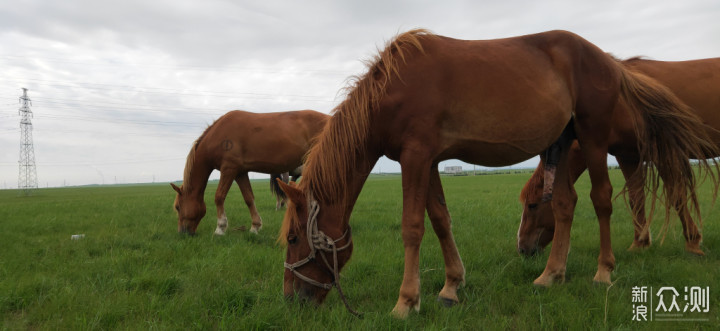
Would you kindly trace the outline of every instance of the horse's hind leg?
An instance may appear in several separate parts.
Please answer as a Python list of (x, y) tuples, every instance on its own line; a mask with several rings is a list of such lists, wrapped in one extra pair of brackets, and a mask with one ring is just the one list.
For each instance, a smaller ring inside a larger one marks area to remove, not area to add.
[[(303, 169), (304, 169), (304, 165), (301, 165), (291, 171), (292, 172), (285, 173), (286, 177), (289, 177), (286, 179), (283, 180), (291, 180), (295, 182), (297, 182), (302, 175)], [(289, 178), (290, 175), (293, 178)]]
[(610, 226), (610, 219), (612, 212), (612, 187), (609, 177), (607, 166), (607, 138), (609, 134), (609, 129), (605, 127), (600, 119), (593, 119), (585, 116), (584, 120), (577, 120), (578, 127), (577, 136), (586, 159), (591, 182), (591, 190), (590, 195), (599, 224), (600, 240), (600, 253), (598, 259), (598, 269), (593, 279), (597, 283), (611, 284), (611, 273), (615, 267), (615, 258), (611, 247)]
[(647, 221), (644, 208), (645, 204), (644, 184), (634, 176), (635, 172), (638, 168), (639, 162), (635, 160), (630, 160), (620, 157), (616, 157), (621, 170), (625, 179), (629, 197), (629, 202), (632, 214), (633, 214), (634, 236), (633, 242), (628, 250), (635, 250), (649, 247), (651, 243), (650, 229), (647, 225)]
[(438, 300), (447, 306), (451, 306), (459, 302), (457, 295), (457, 290), (460, 285), (464, 284), (465, 280), (465, 270), (456, 246), (451, 229), (451, 218), (447, 208), (438, 170), (436, 163), (431, 169), (429, 190), (427, 199), (426, 208), (434, 230), (440, 242), (445, 264), (445, 269), (446, 277), (445, 284), (439, 295)]
[(276, 211), (279, 211), (285, 204), (285, 199), (280, 196), (276, 196)]
[(217, 210), (217, 225), (216, 229), (214, 233), (217, 235), (224, 235), (228, 226), (228, 220), (225, 212), (224, 205), (225, 200), (231, 186), (234, 174), (230, 174), (230, 171), (226, 170), (221, 172), (220, 180), (216, 191), (215, 198), (215, 202)]
[(241, 191), (246, 204), (248, 207), (251, 215), (252, 221), (252, 226), (250, 232), (257, 234), (262, 226), (262, 220), (256, 208), (254, 201), (254, 197), (249, 179), (247, 171), (238, 175), (235, 179)]
[[(280, 174), (280, 177), (283, 182), (287, 184), (290, 180), (290, 176), (288, 172), (287, 172)], [(279, 201), (280, 207), (280, 208), (275, 209), (278, 210), (284, 206), (287, 205), (287, 196), (283, 193), (281, 200)]]
[(702, 239), (702, 236), (697, 227), (691, 216), (687, 207), (681, 204), (677, 203), (674, 208), (676, 209), (680, 218), (683, 229), (683, 234), (686, 240), (685, 247), (686, 251), (700, 256), (704, 256), (704, 253), (700, 247), (700, 243)]

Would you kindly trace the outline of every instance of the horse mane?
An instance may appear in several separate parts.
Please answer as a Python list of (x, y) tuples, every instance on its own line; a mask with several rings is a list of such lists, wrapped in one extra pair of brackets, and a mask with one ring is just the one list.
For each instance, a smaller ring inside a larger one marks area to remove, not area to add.
[(635, 56), (619, 61), (622, 62), (629, 62), (645, 60), (652, 60), (650, 57), (642, 55), (638, 55), (640, 56)]
[(288, 199), (287, 203), (286, 210), (281, 226), (277, 240), (277, 244), (278, 243), (284, 246), (288, 246), (287, 237), (291, 229), (292, 228), (297, 234), (299, 227), (298, 221), (299, 219), (297, 209), (291, 199)]
[(183, 177), (183, 185), (181, 186), (185, 192), (190, 191), (191, 185), (190, 180), (195, 160), (195, 155), (199, 144), (211, 129), (221, 120), (230, 114), (232, 112), (228, 112), (217, 119), (211, 124), (207, 126), (207, 127), (203, 132), (194, 142), (187, 157)]
[(622, 64), (629, 62), (642, 61), (652, 61), (652, 58), (648, 56), (643, 55), (639, 55), (633, 56), (629, 58), (623, 59), (620, 58), (614, 54), (607, 52), (606, 54), (611, 57), (614, 61), (619, 63)]
[(371, 114), (378, 109), (379, 102), (385, 95), (387, 86), (393, 77), (399, 75), (399, 59), (404, 63), (413, 50), (424, 52), (420, 39), (435, 35), (424, 29), (416, 29), (398, 35), (386, 44), (385, 48), (365, 63), (368, 69), (364, 75), (351, 77), (343, 90), (347, 93), (347, 98), (331, 112), (333, 116), (328, 121), (317, 142), (307, 153), (303, 175), (304, 179), (299, 186), (305, 192), (310, 191), (317, 198), (324, 201), (335, 201), (339, 197), (347, 197), (347, 181), (357, 167), (358, 157), (364, 153), (370, 129)]
[(542, 187), (544, 184), (544, 164), (541, 159), (536, 169), (533, 173), (531, 177), (525, 184), (521, 192), (519, 197), (519, 201), (524, 204), (529, 200), (530, 196), (537, 195), (536, 190), (537, 186)]

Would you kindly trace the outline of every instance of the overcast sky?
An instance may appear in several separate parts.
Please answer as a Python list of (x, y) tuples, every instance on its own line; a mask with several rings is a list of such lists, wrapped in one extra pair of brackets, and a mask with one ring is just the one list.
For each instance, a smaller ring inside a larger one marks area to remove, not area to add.
[[(720, 0), (694, 0), (518, 1), (399, 1), (387, 0), (339, 1), (125, 0), (121, 1), (79, 0), (48, 1), (36, 0), (16, 1), (0, 0), (0, 188), (17, 188), (20, 132), (18, 109), (22, 86), (28, 88), (32, 102), (35, 154), (39, 187), (181, 180), (185, 159), (192, 143), (210, 123), (229, 110), (238, 109), (261, 112), (313, 109), (327, 113), (344, 98), (341, 92), (349, 76), (364, 73), (363, 60), (370, 58), (385, 42), (401, 31), (421, 27), (446, 36), (465, 39), (493, 39), (557, 29), (571, 30), (619, 57), (642, 55), (661, 60), (685, 60), (720, 56)], [(397, 164), (383, 158), (374, 171), (400, 171)], [(460, 165), (460, 161), (446, 161), (443, 165)], [(532, 166), (536, 159), (518, 166)]]

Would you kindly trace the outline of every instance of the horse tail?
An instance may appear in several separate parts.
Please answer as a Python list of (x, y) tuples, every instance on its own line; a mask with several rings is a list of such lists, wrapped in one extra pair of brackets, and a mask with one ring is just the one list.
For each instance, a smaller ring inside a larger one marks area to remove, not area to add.
[[(662, 231), (664, 240), (669, 222), (670, 207), (686, 208), (693, 213), (700, 226), (702, 222), (696, 190), (698, 183), (695, 176), (704, 177), (710, 175), (714, 185), (713, 200), (717, 197), (718, 184), (712, 169), (718, 169), (718, 163), (707, 161), (720, 154), (720, 147), (713, 143), (707, 132), (707, 127), (697, 115), (668, 89), (653, 79), (641, 73), (629, 70), (618, 63), (621, 73), (621, 96), (630, 110), (633, 118), (639, 153), (639, 165), (631, 180), (644, 184), (645, 190), (650, 191), (651, 203), (650, 214), (648, 219), (652, 221), (652, 214), (658, 198), (663, 197), (666, 215)], [(690, 158), (697, 159), (697, 173), (693, 168)], [(661, 196), (657, 196), (661, 178), (663, 182)], [(643, 231), (647, 231), (651, 222), (647, 222)]]
[(283, 178), (282, 174), (271, 174), (270, 179), (270, 190), (273, 195), (273, 196), (278, 197), (285, 200), (286, 196), (284, 192), (280, 187), (276, 180), (276, 179), (280, 179), (287, 183), (287, 182), (288, 181)]

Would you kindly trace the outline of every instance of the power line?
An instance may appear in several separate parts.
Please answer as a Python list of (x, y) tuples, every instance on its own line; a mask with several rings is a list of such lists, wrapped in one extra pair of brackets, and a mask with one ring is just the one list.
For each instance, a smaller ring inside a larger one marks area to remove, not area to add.
[[(282, 94), (261, 93), (249, 92), (231, 92), (201, 91), (189, 91), (182, 89), (159, 88), (147, 87), (140, 87), (125, 85), (120, 85), (68, 82), (47, 80), (33, 79), (20, 79), (12, 77), (4, 77), (6, 81), (11, 81), (25, 83), (29, 81), (33, 81), (39, 85), (59, 87), (78, 88), (97, 90), (102, 90), (120, 92), (128, 92), (150, 94), (156, 94), (211, 97), (230, 98), (237, 98), (235, 99), (247, 98), (265, 100), (271, 100), (277, 98), (286, 98), (307, 101), (326, 102), (331, 103), (336, 101), (334, 100), (326, 99), (321, 96)], [(87, 85), (99, 85), (99, 87), (93, 86), (84, 86)], [(44, 82), (57, 82), (55, 83), (42, 83)], [(118, 88), (126, 89), (120, 91)]]
[(316, 74), (347, 76), (349, 72), (336, 70), (315, 69), (273, 68), (268, 69), (257, 67), (218, 66), (195, 66), (148, 64), (126, 63), (122, 64), (110, 63), (102, 63), (86, 61), (80, 61), (65, 59), (31, 56), (33, 57), (22, 56), (2, 55), (0, 57), (13, 60), (17, 60), (40, 59), (51, 62), (66, 63), (76, 65), (81, 65), (85, 66), (89, 65), (115, 67), (139, 67), (165, 69), (180, 69), (198, 71), (242, 72), (275, 73), (293, 73)]
[[(166, 157), (168, 158), (144, 159), (140, 160), (136, 159), (120, 160), (93, 162), (41, 162), (38, 164), (45, 166), (87, 166), (110, 165), (135, 164), (144, 163), (151, 163), (173, 161), (185, 160), (187, 157)], [(0, 161), (0, 166), (14, 166), (16, 163), (1, 163)]]
[(184, 126), (189, 127), (202, 126), (204, 125), (196, 122), (179, 122), (175, 121), (153, 120), (134, 120), (115, 118), (111, 119), (107, 118), (106, 119), (100, 118), (93, 118), (77, 116), (60, 115), (39, 115), (38, 118), (46, 118), (60, 120), (70, 120), (74, 121), (78, 120), (83, 121), (97, 122), (101, 122), (115, 124), (119, 122), (124, 123), (128, 123), (140, 125), (147, 125), (170, 126)]
[[(166, 105), (131, 104), (127, 103), (99, 102), (94, 101), (77, 99), (53, 98), (44, 97), (35, 99), (36, 102), (41, 101), (45, 103), (49, 103), (61, 105), (76, 106), (104, 107), (115, 109), (119, 109), (136, 110), (164, 112), (168, 111), (170, 107)], [(221, 109), (189, 107), (178, 107), (174, 106), (170, 109), (173, 111), (196, 111), (196, 113), (208, 113), (212, 114), (216, 111), (228, 111)], [(116, 107), (116, 105), (123, 106), (125, 107)], [(56, 100), (54, 101), (44, 101), (46, 100)]]

